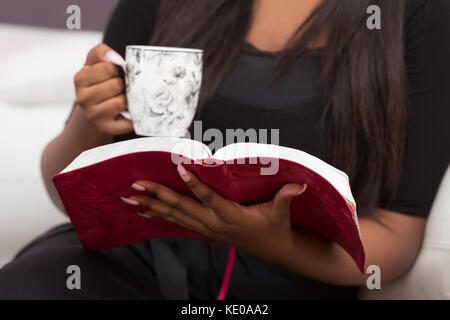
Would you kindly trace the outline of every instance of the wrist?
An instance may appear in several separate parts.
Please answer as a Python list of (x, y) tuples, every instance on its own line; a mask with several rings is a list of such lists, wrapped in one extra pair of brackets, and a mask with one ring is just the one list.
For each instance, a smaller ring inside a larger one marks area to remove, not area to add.
[(268, 237), (266, 234), (265, 241), (255, 241), (246, 246), (240, 246), (242, 249), (259, 258), (284, 267), (291, 262), (291, 255), (295, 253), (294, 245), (291, 235), (277, 236)]

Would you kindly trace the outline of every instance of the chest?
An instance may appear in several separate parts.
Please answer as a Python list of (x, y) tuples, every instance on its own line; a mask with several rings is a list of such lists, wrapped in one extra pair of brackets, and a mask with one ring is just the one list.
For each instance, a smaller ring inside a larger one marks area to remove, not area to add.
[[(281, 1), (265, 0), (256, 0), (254, 6), (253, 11), (252, 22), (245, 40), (258, 48), (265, 51), (275, 52), (283, 49), (291, 38), (296, 33), (298, 28), (303, 24), (317, 7), (321, 4), (322, 0), (285, 0)], [(299, 32), (297, 35), (302, 35)]]
[[(326, 134), (326, 126), (320, 122), (324, 110), (323, 93), (320, 87), (319, 80), (321, 61), (320, 55), (316, 55), (294, 66), (278, 81), (271, 83), (270, 79), (275, 61), (275, 55), (249, 47), (241, 54), (239, 60), (222, 82), (214, 98), (205, 108), (202, 118), (203, 141), (208, 145), (208, 137), (220, 138), (223, 144), (242, 142), (272, 143), (303, 150), (317, 156), (322, 155)], [(237, 135), (234, 140), (229, 138), (235, 133), (237, 128), (245, 131), (244, 140)]]

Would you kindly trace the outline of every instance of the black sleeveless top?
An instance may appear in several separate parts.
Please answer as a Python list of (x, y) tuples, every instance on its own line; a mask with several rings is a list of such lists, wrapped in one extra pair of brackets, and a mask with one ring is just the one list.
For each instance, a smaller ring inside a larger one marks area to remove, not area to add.
[[(408, 129), (401, 184), (396, 198), (388, 207), (380, 201), (380, 207), (410, 215), (426, 217), (429, 213), (433, 199), (450, 159), (450, 131), (447, 126), (450, 119), (450, 24), (450, 2), (443, 0), (408, 0), (405, 45), (405, 57), (410, 86), (411, 116)], [(296, 65), (276, 83), (270, 86), (266, 85), (275, 60), (275, 54), (259, 50), (247, 43), (238, 61), (221, 84), (212, 102), (206, 107), (201, 119), (203, 132), (209, 128), (220, 129), (225, 136), (225, 129), (279, 129), (279, 144), (305, 151), (325, 160), (327, 151), (326, 127), (321, 126), (319, 121), (324, 109), (323, 93), (317, 83), (321, 65), (321, 51), (314, 52), (308, 60)], [(123, 56), (127, 45), (148, 45), (155, 20), (159, 1), (121, 0), (115, 10), (104, 33), (104, 42)], [(202, 290), (217, 290), (226, 260), (226, 251), (216, 245), (185, 241), (183, 243), (194, 243), (188, 248), (174, 240), (172, 250), (184, 256), (185, 263), (198, 269), (197, 277), (194, 273), (189, 275), (191, 282), (199, 284), (193, 289), (198, 297), (202, 297)], [(231, 281), (229, 290), (237, 297), (249, 286), (257, 287), (258, 279), (263, 283), (273, 283), (273, 288), (281, 288), (284, 279), (286, 286), (293, 275), (279, 270), (276, 266), (269, 267), (241, 252), (241, 259), (236, 261), (236, 275)], [(301, 285), (306, 292), (304, 297), (322, 297), (333, 298), (354, 297), (354, 288), (333, 287), (304, 278)], [(213, 264), (217, 271), (214, 289), (200, 284), (207, 271), (206, 265)], [(198, 252), (206, 252), (202, 261), (190, 259), (189, 252), (198, 257)], [(129, 135), (116, 137), (116, 141), (134, 137)], [(247, 275), (239, 279), (239, 270)], [(274, 273), (284, 276), (272, 277)]]
[[(401, 184), (396, 198), (388, 207), (380, 203), (380, 207), (407, 214), (427, 217), (436, 192), (450, 159), (450, 132), (447, 124), (450, 118), (450, 44), (448, 40), (450, 35), (450, 2), (443, 0), (432, 1), (418, 0), (408, 0), (406, 25), (405, 56), (410, 85), (411, 119), (408, 129)], [(220, 129), (225, 134), (225, 129), (279, 129), (279, 144), (302, 150), (325, 160), (327, 147), (326, 142), (326, 127), (320, 125), (319, 120), (323, 112), (323, 95), (317, 83), (321, 61), (320, 50), (311, 55), (309, 61), (295, 66), (279, 81), (270, 87), (266, 85), (276, 54), (259, 50), (247, 44), (237, 63), (222, 83), (213, 101), (206, 107), (201, 120), (203, 132), (209, 128)], [(121, 0), (115, 10), (104, 33), (104, 43), (116, 50), (119, 54), (124, 55), (126, 45), (147, 45), (155, 22), (159, 1)], [(117, 140), (131, 137), (116, 137)]]

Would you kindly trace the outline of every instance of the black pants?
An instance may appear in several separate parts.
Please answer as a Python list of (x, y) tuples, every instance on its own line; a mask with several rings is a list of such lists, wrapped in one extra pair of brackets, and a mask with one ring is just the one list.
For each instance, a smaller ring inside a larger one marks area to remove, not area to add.
[[(160, 239), (98, 252), (83, 250), (71, 224), (65, 224), (52, 229), (33, 241), (18, 253), (14, 260), (0, 269), (0, 299), (216, 299), (224, 272), (228, 249), (220, 245), (201, 240), (189, 239)], [(227, 299), (355, 299), (355, 288), (330, 286), (287, 271), (276, 265), (256, 258), (243, 251), (237, 250), (235, 263), (228, 292)], [(72, 265), (79, 266), (81, 289), (68, 289), (67, 280), (73, 273), (67, 273), (67, 268)]]

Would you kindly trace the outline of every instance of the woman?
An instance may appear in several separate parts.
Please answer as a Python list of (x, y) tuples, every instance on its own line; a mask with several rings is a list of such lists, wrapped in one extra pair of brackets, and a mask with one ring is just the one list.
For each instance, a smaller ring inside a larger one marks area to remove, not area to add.
[[(52, 198), (59, 201), (50, 180), (83, 150), (116, 141), (133, 138), (132, 123), (119, 115), (127, 108), (122, 75), (110, 61), (119, 62), (126, 45), (141, 44), (201, 48), (205, 50), (203, 83), (197, 118), (202, 121), (203, 129), (216, 128), (224, 132), (228, 128), (280, 129), (280, 145), (303, 150), (323, 159), (348, 173), (358, 206), (360, 230), (366, 253), (366, 265), (380, 266), (382, 282), (402, 276), (412, 265), (420, 247), (427, 215), (449, 159), (449, 131), (444, 123), (450, 102), (449, 23), (450, 6), (447, 1), (283, 0), (234, 1), (122, 0), (116, 9), (105, 32), (103, 43), (89, 52), (85, 65), (75, 77), (77, 103), (63, 131), (47, 146), (42, 158), (43, 177)], [(360, 272), (348, 254), (336, 244), (305, 230), (291, 230), (287, 213), (293, 197), (301, 195), (305, 188), (294, 184), (283, 186), (272, 201), (253, 206), (242, 206), (222, 197), (181, 167), (179, 173), (200, 200), (189, 200), (164, 186), (150, 181), (136, 181), (133, 188), (148, 191), (148, 195), (129, 197), (127, 203), (149, 206), (149, 213), (216, 239), (236, 246), (238, 250), (227, 297), (233, 299), (355, 298), (355, 286), (365, 285), (367, 275)], [(0, 271), (0, 297), (33, 298), (126, 298), (149, 299), (172, 298), (215, 299), (219, 290), (227, 257), (227, 249), (217, 244), (191, 239), (171, 239), (155, 240), (100, 252), (84, 252), (70, 224), (51, 230), (22, 250), (14, 260)], [(67, 290), (65, 269), (70, 265), (78, 265), (82, 271), (82, 290)], [(381, 8), (381, 29), (370, 30), (366, 25), (368, 6), (376, 3)]]

